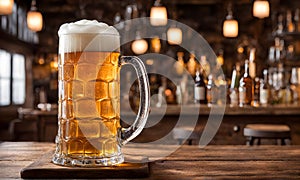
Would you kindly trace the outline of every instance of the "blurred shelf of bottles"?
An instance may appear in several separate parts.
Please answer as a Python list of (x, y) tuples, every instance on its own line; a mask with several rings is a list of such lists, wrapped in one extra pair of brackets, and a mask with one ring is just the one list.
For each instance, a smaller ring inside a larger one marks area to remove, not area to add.
[(0, 26), (1, 31), (8, 34), (9, 35), (27, 43), (36, 44), (40, 43), (39, 42), (39, 38), (37, 33), (29, 29), (27, 23), (27, 12), (25, 8), (14, 3), (13, 10), (11, 14), (7, 15), (0, 15)]
[(289, 9), (283, 12), (278, 14), (277, 19), (277, 23), (272, 34), (272, 39), (274, 39), (275, 43), (271, 48), (270, 46), (269, 58), (269, 62), (270, 64), (274, 63), (278, 63), (279, 58), (280, 59), (285, 58), (285, 62), (282, 62), (288, 65), (294, 64), (296, 61), (297, 65), (300, 65), (299, 61), (300, 57), (300, 9), (298, 8), (294, 10)]
[[(285, 50), (276, 36), (274, 45), (269, 48), (269, 56), (265, 61), (267, 65), (261, 72), (257, 72), (256, 52), (256, 48), (251, 48), (246, 59), (242, 62), (238, 61), (232, 68), (232, 72), (231, 77), (225, 77), (222, 70), (224, 62), (223, 51), (218, 52), (214, 60), (209, 59), (204, 55), (197, 55), (193, 52), (189, 53), (188, 58), (184, 58), (184, 52), (177, 52), (176, 60), (170, 70), (172, 73), (172, 79), (156, 74), (149, 74), (151, 95), (158, 95), (150, 100), (152, 106), (160, 107), (165, 104), (207, 104), (208, 106), (215, 105), (227, 105), (240, 107), (251, 106), (255, 107), (279, 104), (286, 105), (300, 105), (300, 66), (294, 66), (286, 65), (286, 55)], [(138, 107), (139, 97), (136, 95), (138, 91), (138, 86), (133, 84), (129, 97), (132, 107)]]
[[(174, 61), (172, 67), (166, 70), (170, 73), (166, 76), (159, 73), (148, 73), (151, 96), (151, 107), (160, 107), (169, 104), (191, 104), (198, 103), (211, 105), (214, 104), (226, 104), (227, 88), (226, 89), (227, 83), (222, 70), (222, 66), (224, 62), (222, 50), (215, 59), (210, 59), (205, 55), (201, 55), (197, 52), (185, 53), (181, 51), (177, 52), (176, 61)], [(134, 109), (138, 108), (139, 98), (139, 88), (137, 82), (130, 83), (130, 74), (125, 77), (126, 81), (125, 86), (131, 84), (131, 87), (126, 87), (129, 89), (129, 97), (127, 97), (128, 91), (124, 91), (124, 96), (121, 89), (121, 96), (125, 99), (129, 98), (130, 106)]]
[[(164, 76), (156, 74), (149, 74), (151, 95), (156, 95), (151, 98), (151, 106), (156, 107), (160, 107), (167, 104), (207, 104), (208, 106), (215, 105), (227, 105), (239, 107), (252, 106), (256, 107), (279, 104), (286, 105), (300, 105), (300, 67), (285, 68), (282, 63), (278, 63), (275, 67), (273, 64), (264, 69), (261, 77), (257, 76), (255, 58), (255, 49), (250, 50), (249, 58), (245, 60), (242, 66), (239, 62), (233, 67), (231, 77), (224, 77), (221, 70), (223, 61), (222, 54), (219, 54), (216, 60), (216, 66), (212, 66), (206, 60), (206, 56), (201, 56), (199, 61), (196, 59), (194, 54), (190, 54), (190, 58), (186, 61), (183, 60), (183, 52), (177, 52), (177, 61), (173, 64), (172, 72), (177, 74), (175, 79), (169, 79)], [(131, 107), (138, 107), (139, 100), (138, 85), (134, 82), (130, 89), (129, 98)]]

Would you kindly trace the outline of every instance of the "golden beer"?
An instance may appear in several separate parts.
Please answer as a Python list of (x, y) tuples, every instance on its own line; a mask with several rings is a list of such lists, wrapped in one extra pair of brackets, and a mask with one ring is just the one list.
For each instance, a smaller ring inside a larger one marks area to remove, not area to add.
[[(120, 39), (118, 31), (114, 27), (95, 21), (82, 20), (77, 22), (61, 25), (59, 32), (59, 49), (58, 76), (59, 92), (58, 133), (55, 140), (56, 144), (56, 149), (52, 161), (55, 164), (71, 166), (103, 166), (119, 164), (123, 162), (124, 158), (121, 152), (121, 146), (125, 144), (139, 134), (145, 125), (149, 112), (149, 85), (145, 69), (140, 59), (128, 56), (120, 57)], [(134, 123), (128, 128), (120, 128), (120, 66), (123, 64), (130, 64), (134, 66), (138, 75), (141, 91), (141, 104), (140, 111)]]
[[(59, 56), (60, 60), (59, 67), (59, 85), (64, 86), (59, 93), (59, 103), (61, 111), (59, 112), (60, 134), (61, 134), (59, 148), (62, 154), (69, 156), (95, 156), (100, 157), (106, 155), (113, 156), (119, 152), (118, 149), (116, 139), (118, 129), (120, 128), (119, 88), (119, 67), (118, 62), (119, 52), (73, 52), (71, 53), (65, 53)], [(104, 142), (102, 137), (105, 137)]]

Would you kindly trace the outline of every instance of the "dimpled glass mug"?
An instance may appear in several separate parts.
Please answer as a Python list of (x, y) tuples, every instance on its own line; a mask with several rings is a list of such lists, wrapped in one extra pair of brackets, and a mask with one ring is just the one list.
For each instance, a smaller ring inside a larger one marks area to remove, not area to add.
[[(55, 142), (56, 142), (56, 149), (52, 159), (52, 163), (68, 166), (81, 166), (86, 167), (115, 165), (123, 162), (124, 158), (121, 152), (121, 147), (129, 141), (136, 137), (142, 130), (146, 122), (149, 112), (149, 85), (145, 67), (139, 58), (132, 56), (120, 56), (120, 39), (118, 31), (113, 27), (106, 24), (95, 21), (85, 20), (81, 20), (76, 22), (62, 25), (58, 31), (59, 39), (59, 75), (58, 79), (59, 85), (59, 102), (58, 123), (59, 127)], [(121, 128), (120, 123), (120, 65), (129, 64), (133, 65), (137, 73), (140, 86), (140, 105), (138, 114), (134, 123), (128, 128)]]

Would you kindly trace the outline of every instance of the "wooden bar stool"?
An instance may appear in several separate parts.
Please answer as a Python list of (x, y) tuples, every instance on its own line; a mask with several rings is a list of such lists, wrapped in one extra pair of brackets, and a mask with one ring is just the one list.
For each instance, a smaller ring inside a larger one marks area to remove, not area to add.
[[(286, 145), (286, 141), (291, 139), (289, 126), (282, 124), (248, 124), (244, 129), (244, 136), (247, 137), (247, 145), (253, 145), (255, 140), (257, 140), (257, 145), (260, 145), (261, 143), (261, 139), (273, 139), (277, 140), (277, 144)], [(278, 143), (278, 140), (280, 140), (280, 143)]]
[(181, 127), (177, 128), (174, 128), (173, 133), (173, 137), (176, 141), (177, 139), (178, 144), (183, 144), (185, 140), (187, 141), (188, 145), (192, 145), (193, 140), (196, 140), (200, 138), (199, 134), (194, 131), (194, 127)]

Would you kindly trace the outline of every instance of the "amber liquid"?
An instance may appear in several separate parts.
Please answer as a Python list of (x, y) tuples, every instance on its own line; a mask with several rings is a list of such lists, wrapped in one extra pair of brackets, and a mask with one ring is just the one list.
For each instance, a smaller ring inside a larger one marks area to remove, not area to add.
[(118, 62), (119, 52), (72, 52), (72, 53), (59, 54), (59, 112), (58, 116), (59, 120), (59, 132), (56, 140), (57, 146), (56, 153), (66, 157), (77, 158), (91, 158), (112, 157), (120, 153), (120, 149), (118, 141), (117, 133), (120, 126), (120, 109), (119, 105), (120, 101), (119, 65)]
[(252, 99), (253, 101), (253, 96), (254, 90), (253, 81), (249, 74), (249, 64), (247, 61), (245, 64), (245, 72), (243, 76), (240, 80), (239, 93), (240, 106), (247, 105), (251, 105)]

